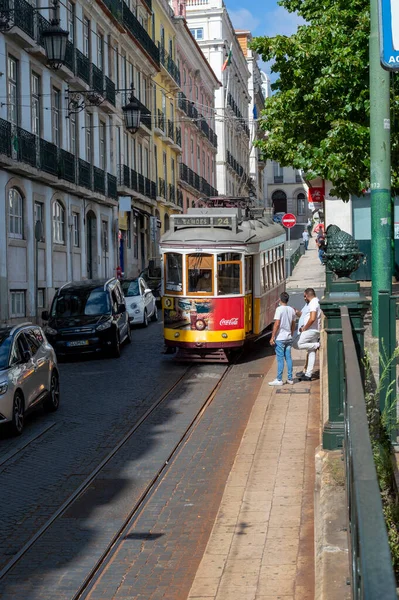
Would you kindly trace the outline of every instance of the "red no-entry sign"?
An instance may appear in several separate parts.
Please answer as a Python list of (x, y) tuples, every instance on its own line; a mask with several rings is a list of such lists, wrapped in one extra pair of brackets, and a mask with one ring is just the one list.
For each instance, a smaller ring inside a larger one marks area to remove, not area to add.
[(296, 223), (296, 219), (295, 215), (290, 213), (286, 213), (282, 218), (282, 225), (287, 228), (292, 228)]

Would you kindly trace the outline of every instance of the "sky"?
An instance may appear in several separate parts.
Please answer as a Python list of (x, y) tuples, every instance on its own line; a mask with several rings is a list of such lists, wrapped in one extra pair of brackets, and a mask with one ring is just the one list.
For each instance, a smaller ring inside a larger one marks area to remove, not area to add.
[[(254, 36), (261, 36), (266, 35), (271, 37), (278, 34), (285, 35), (290, 35), (294, 33), (299, 25), (305, 22), (298, 15), (288, 12), (277, 4), (276, 0), (267, 0), (251, 3), (251, 11), (241, 5), (244, 0), (224, 0), (234, 27), (237, 29), (249, 29)], [(259, 61), (260, 68), (270, 75), (270, 64)], [(276, 75), (272, 74), (271, 78), (272, 82), (276, 79)]]

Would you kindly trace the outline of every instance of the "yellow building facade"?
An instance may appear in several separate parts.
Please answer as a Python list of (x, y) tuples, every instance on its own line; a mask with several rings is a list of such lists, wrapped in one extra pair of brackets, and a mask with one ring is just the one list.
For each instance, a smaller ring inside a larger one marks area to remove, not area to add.
[(153, 108), (154, 136), (153, 141), (155, 174), (157, 185), (157, 206), (158, 216), (161, 222), (161, 234), (169, 228), (169, 215), (182, 211), (183, 204), (181, 194), (178, 190), (177, 182), (179, 177), (179, 158), (182, 152), (181, 143), (181, 127), (177, 120), (176, 109), (178, 94), (180, 87), (180, 74), (176, 59), (176, 32), (173, 11), (167, 2), (163, 0), (154, 0), (152, 6), (153, 10), (152, 25), (152, 36), (160, 50), (160, 62), (161, 70), (154, 76), (153, 97)]

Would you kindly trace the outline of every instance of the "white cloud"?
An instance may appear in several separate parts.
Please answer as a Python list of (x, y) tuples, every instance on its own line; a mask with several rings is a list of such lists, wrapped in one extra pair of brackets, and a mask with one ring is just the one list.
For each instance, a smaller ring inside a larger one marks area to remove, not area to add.
[(261, 22), (258, 18), (256, 18), (248, 9), (243, 8), (236, 11), (232, 10), (229, 10), (229, 15), (235, 29), (243, 29), (251, 31), (251, 32), (255, 30)]
[[(299, 25), (305, 24), (305, 22), (300, 16), (295, 13), (289, 13), (282, 7), (278, 7), (274, 10), (269, 12), (265, 15), (265, 21), (262, 33), (259, 31), (258, 35), (265, 35), (271, 37), (277, 35), (291, 35), (296, 32)], [(261, 26), (259, 30), (263, 27)]]

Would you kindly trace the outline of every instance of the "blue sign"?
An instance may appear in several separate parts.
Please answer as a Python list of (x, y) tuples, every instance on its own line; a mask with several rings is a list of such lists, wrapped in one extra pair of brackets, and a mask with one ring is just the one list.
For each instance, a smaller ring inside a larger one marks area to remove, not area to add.
[(381, 64), (386, 70), (399, 71), (399, 0), (380, 0), (380, 36), (381, 58)]

